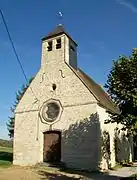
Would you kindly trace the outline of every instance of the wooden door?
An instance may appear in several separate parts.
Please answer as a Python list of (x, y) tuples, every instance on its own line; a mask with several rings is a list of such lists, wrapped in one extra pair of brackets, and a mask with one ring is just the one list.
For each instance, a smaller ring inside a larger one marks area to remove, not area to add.
[(61, 133), (58, 131), (47, 131), (49, 132), (45, 132), (44, 135), (44, 142), (43, 157), (43, 161), (50, 162), (59, 162), (61, 158)]

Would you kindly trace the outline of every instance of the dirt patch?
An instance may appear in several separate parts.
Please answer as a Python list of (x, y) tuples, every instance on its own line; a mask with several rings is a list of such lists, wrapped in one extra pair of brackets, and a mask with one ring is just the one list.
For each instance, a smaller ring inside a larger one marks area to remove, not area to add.
[[(57, 168), (47, 167), (24, 167), (16, 166), (12, 166), (8, 168), (0, 168), (0, 180), (119, 180), (124, 179), (117, 175), (112, 175), (105, 173), (97, 172), (99, 173), (88, 172), (90, 173), (79, 171), (65, 170), (61, 171), (61, 170)], [(125, 179), (127, 178), (123, 178)]]
[(52, 168), (35, 168), (25, 167), (11, 166), (13, 167), (5, 168), (0, 168), (0, 180), (12, 180), (10, 179), (17, 180), (75, 180), (80, 179), (80, 176), (76, 174), (72, 174), (61, 172), (56, 169)]
[(14, 167), (6, 168), (3, 169), (2, 167), (0, 170), (0, 180), (41, 180), (41, 176), (39, 175), (31, 169), (30, 168), (16, 167), (12, 166)]

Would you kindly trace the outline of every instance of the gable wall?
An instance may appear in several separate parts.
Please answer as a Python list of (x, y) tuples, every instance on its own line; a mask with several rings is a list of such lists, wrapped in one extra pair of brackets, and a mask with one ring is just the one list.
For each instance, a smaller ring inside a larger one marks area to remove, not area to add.
[[(80, 133), (76, 127), (80, 125), (81, 126), (85, 126), (78, 121), (84, 121), (84, 119), (89, 119), (90, 115), (96, 113), (96, 99), (89, 91), (81, 81), (73, 72), (63, 60), (62, 63), (57, 64), (53, 65), (48, 65), (46, 69), (41, 68), (40, 70), (32, 82), (30, 86), (31, 86), (35, 95), (38, 99), (37, 102), (29, 87), (18, 105), (16, 109), (14, 143), (14, 164), (24, 165), (35, 164), (43, 161), (43, 132), (52, 129), (60, 130), (62, 133), (62, 161), (66, 161), (68, 165), (78, 167), (86, 167), (90, 168), (92, 161), (88, 162), (88, 158), (92, 159), (93, 154), (91, 154), (91, 150), (96, 153), (95, 146), (87, 146), (91, 141), (95, 141), (95, 132), (92, 137), (90, 131), (93, 130), (93, 126), (90, 130), (90, 126), (91, 125), (87, 124), (88, 133), (87, 133), (86, 137), (80, 137)], [(63, 110), (61, 118), (54, 124), (50, 126), (41, 122), (39, 115), (39, 111), (44, 102), (52, 98), (58, 100), (62, 103)], [(66, 142), (66, 135), (71, 128), (74, 129), (72, 127), (73, 125), (77, 129), (78, 139), (73, 137), (73, 133), (69, 134), (69, 146)], [(89, 147), (89, 154), (87, 154), (85, 158), (81, 153), (85, 151), (88, 151), (87, 147)], [(85, 139), (85, 142), (81, 148), (78, 148), (81, 141), (81, 139)], [(70, 139), (73, 139), (79, 152), (74, 149), (72, 141)], [(52, 89), (52, 84), (55, 83), (57, 88), (54, 92)], [(92, 167), (93, 169), (96, 167)]]
[[(32, 110), (38, 110), (38, 106), (39, 108), (43, 103), (44, 102), (51, 98), (60, 100), (62, 104), (62, 106), (78, 105), (87, 103), (96, 102), (97, 102), (93, 95), (92, 95), (82, 82), (66, 64), (64, 61), (63, 62), (53, 67), (52, 65), (46, 67), (48, 68), (44, 69), (42, 67), (30, 85), (35, 95), (32, 94), (30, 87), (29, 87), (18, 105), (16, 109), (16, 112)], [(52, 90), (52, 83), (56, 84), (56, 91)], [(40, 100), (37, 103), (35, 99), (35, 96)]]

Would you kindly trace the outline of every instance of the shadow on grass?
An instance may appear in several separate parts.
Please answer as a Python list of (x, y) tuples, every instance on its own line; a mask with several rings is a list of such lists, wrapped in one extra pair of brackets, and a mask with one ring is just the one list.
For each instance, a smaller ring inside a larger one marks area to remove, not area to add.
[(13, 158), (13, 153), (9, 152), (2, 152), (1, 150), (0, 155), (0, 167), (8, 167), (12, 164)]
[(0, 160), (5, 161), (7, 161), (12, 162), (13, 160), (13, 153), (7, 152), (0, 152)]

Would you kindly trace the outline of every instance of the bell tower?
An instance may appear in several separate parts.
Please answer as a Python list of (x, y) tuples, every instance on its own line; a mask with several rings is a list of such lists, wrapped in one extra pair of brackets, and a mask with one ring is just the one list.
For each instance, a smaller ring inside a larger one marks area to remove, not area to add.
[(60, 24), (56, 26), (56, 28), (45, 37), (42, 40), (42, 54), (41, 67), (45, 72), (50, 66), (50, 68), (54, 68), (59, 66), (63, 63), (67, 63), (68, 64), (74, 68), (77, 69), (77, 44), (65, 30), (63, 25)]

